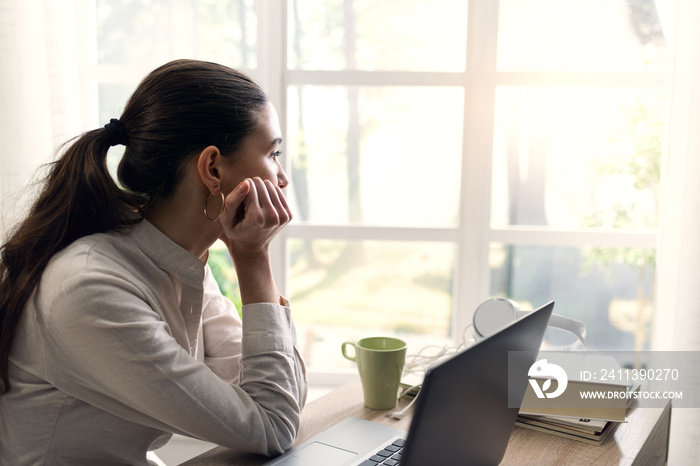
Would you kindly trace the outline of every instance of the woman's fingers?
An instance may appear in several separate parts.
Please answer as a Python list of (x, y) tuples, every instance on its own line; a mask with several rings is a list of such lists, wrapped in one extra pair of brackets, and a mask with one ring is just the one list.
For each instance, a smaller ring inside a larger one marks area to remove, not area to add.
[[(292, 218), (291, 210), (280, 188), (269, 181), (258, 177), (245, 180), (226, 197), (226, 213), (220, 218), (224, 229), (224, 234), (230, 239), (229, 243), (236, 242), (241, 246), (247, 245), (248, 248), (256, 249), (267, 244)], [(239, 212), (245, 212), (242, 219)]]
[(260, 178), (252, 178), (252, 185), (255, 187), (251, 191), (245, 202), (246, 216), (252, 223), (260, 225), (265, 228), (286, 225), (292, 218), (291, 211), (280, 188), (268, 180), (263, 180)]
[(279, 225), (279, 216), (271, 198), (265, 181), (257, 177), (253, 179), (253, 184), (255, 188), (255, 192), (251, 192), (251, 196), (246, 201), (247, 216), (249, 217), (250, 222), (263, 228), (269, 228)]
[(279, 219), (279, 223), (282, 225), (289, 223), (292, 218), (291, 211), (288, 206), (285, 198), (280, 187), (275, 185), (268, 180), (265, 180), (265, 185), (272, 207), (275, 211)]

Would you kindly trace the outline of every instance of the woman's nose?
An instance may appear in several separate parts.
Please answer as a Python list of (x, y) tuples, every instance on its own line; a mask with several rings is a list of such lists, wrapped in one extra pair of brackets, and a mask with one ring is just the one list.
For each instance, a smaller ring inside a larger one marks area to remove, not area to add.
[(287, 175), (283, 168), (280, 165), (278, 176), (277, 175), (278, 182), (278, 186), (282, 189), (283, 189), (289, 185), (289, 180)]

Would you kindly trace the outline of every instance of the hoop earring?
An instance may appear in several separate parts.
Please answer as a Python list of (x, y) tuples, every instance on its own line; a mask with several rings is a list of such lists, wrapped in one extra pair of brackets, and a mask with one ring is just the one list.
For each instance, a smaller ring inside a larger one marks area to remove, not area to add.
[(211, 218), (208, 213), (208, 204), (209, 200), (214, 196), (211, 192), (205, 200), (204, 207), (204, 214), (208, 220), (213, 222), (219, 220), (224, 210), (225, 204), (225, 198), (223, 192), (219, 191), (221, 198), (221, 207), (218, 214), (215, 218)]

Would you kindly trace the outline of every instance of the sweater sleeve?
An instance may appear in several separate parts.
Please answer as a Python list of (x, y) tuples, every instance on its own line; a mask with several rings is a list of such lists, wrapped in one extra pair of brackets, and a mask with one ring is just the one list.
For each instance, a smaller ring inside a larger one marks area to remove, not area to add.
[[(218, 286), (208, 266), (205, 271), (203, 315), (202, 320), (204, 347), (204, 361), (219, 377), (230, 383), (236, 384), (240, 383), (241, 357), (243, 352), (242, 329), (243, 324), (236, 309), (232, 302), (221, 294)], [(300, 377), (302, 382), (305, 382), (305, 368), (297, 347), (296, 333), (291, 314), (289, 302), (281, 297), (280, 305), (284, 311), (285, 318), (291, 331), (293, 350), (296, 357), (296, 372)], [(273, 304), (261, 303), (243, 307), (241, 313), (247, 315), (265, 311), (256, 311), (260, 306), (265, 307)], [(299, 396), (303, 401), (306, 397), (306, 384), (301, 383)], [(252, 323), (258, 320), (255, 315), (247, 318), (246, 322)], [(256, 329), (249, 332), (255, 332), (258, 337), (265, 334)]]
[(45, 329), (44, 353), (46, 380), (67, 394), (127, 420), (158, 429), (191, 436), (232, 448), (269, 455), (280, 453), (291, 447), (299, 429), (301, 410), (307, 394), (303, 365), (294, 344), (294, 328), (288, 303), (277, 304), (265, 303), (244, 306), (241, 345), (239, 385), (223, 379), (207, 366), (191, 357), (170, 335), (167, 324), (150, 308), (141, 288), (126, 278), (112, 274), (92, 272), (68, 277), (55, 289), (43, 295), (41, 322)]
[(240, 360), (242, 353), (242, 324), (241, 319), (233, 303), (222, 295), (209, 267), (206, 266), (203, 291), (202, 324), (202, 337), (204, 349), (204, 363), (216, 374), (224, 380), (232, 384), (239, 384)]

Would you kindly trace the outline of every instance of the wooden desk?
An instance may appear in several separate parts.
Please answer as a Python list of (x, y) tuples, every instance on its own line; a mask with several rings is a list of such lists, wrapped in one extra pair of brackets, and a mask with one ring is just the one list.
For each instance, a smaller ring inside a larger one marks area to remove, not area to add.
[[(622, 424), (600, 445), (591, 445), (519, 427), (514, 427), (502, 464), (533, 465), (662, 465), (666, 464), (671, 410), (669, 401), (665, 408), (632, 408), (628, 415), (628, 423)], [(359, 380), (343, 386), (306, 406), (303, 413), (301, 429), (296, 444), (302, 442), (348, 417), (358, 417), (402, 429), (408, 430), (411, 416), (405, 416), (400, 422), (385, 416), (386, 411), (376, 411), (364, 407), (361, 387)], [(265, 462), (268, 458), (258, 455), (244, 454), (222, 447), (217, 447), (184, 463), (183, 466), (259, 465)]]

